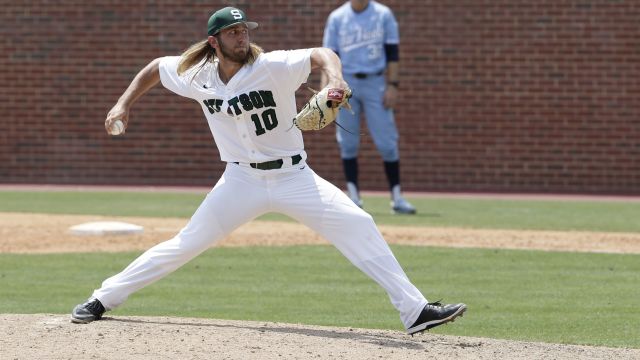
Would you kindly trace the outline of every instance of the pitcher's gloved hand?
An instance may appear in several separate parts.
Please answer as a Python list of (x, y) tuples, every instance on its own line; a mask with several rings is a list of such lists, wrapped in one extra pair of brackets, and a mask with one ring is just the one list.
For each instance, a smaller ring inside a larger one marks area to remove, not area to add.
[(293, 120), (293, 122), (299, 129), (304, 131), (309, 130), (321, 130), (336, 119), (340, 108), (344, 107), (351, 108), (348, 102), (351, 97), (352, 92), (349, 88), (343, 89), (326, 87), (319, 92), (316, 92), (303, 107)]

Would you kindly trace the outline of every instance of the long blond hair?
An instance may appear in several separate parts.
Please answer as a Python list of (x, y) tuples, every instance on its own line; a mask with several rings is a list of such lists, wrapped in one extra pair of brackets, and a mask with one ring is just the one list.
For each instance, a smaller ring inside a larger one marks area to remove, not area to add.
[[(201, 62), (202, 62), (198, 70), (194, 72), (194, 76), (208, 63), (213, 63), (216, 56), (216, 51), (209, 43), (207, 39), (206, 39), (192, 45), (181, 54), (181, 58), (177, 70), (178, 75), (181, 75), (185, 72)], [(263, 51), (261, 47), (251, 42), (250, 44), (250, 48), (246, 63), (253, 64), (258, 57)]]

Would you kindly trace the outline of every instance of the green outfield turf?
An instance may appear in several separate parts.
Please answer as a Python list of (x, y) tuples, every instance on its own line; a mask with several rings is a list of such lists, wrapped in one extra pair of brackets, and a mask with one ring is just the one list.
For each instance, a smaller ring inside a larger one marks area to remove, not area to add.
[[(408, 226), (425, 226), (502, 229), (563, 230), (622, 232), (640, 232), (640, 202), (541, 200), (502, 200), (435, 198), (414, 198), (410, 199), (418, 209), (418, 214), (414, 216), (397, 216), (390, 213), (389, 202), (386, 196), (372, 197), (365, 197), (365, 210), (372, 214), (378, 224), (384, 224)], [(0, 212), (37, 212), (42, 213), (172, 217), (190, 217), (204, 197), (204, 194), (181, 193), (117, 192), (24, 192), (0, 191)], [(260, 219), (290, 221), (288, 217), (277, 214), (267, 214)]]
[[(627, 255), (464, 249), (394, 246), (393, 250), (410, 278), (431, 300), (464, 301), (470, 306), (467, 314), (453, 324), (434, 329), (433, 333), (564, 343), (640, 348), (638, 300), (640, 296), (640, 255)], [(162, 280), (136, 293), (111, 315), (141, 315), (202, 317), (403, 330), (397, 314), (380, 288), (356, 269), (331, 246), (291, 246), (287, 247), (222, 248), (210, 250)], [(107, 277), (119, 271), (138, 255), (134, 253), (28, 255), (0, 254), (0, 313), (68, 313), (75, 304), (83, 300)]]

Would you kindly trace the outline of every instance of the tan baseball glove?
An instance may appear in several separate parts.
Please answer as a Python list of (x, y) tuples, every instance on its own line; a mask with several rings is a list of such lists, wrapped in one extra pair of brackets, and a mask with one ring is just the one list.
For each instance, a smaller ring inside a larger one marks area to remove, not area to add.
[(318, 130), (322, 129), (334, 121), (337, 117), (340, 108), (345, 107), (350, 109), (349, 101), (352, 93), (350, 89), (332, 88), (326, 87), (319, 92), (309, 89), (315, 93), (303, 107), (293, 120), (293, 122), (299, 129), (304, 131), (311, 130)]

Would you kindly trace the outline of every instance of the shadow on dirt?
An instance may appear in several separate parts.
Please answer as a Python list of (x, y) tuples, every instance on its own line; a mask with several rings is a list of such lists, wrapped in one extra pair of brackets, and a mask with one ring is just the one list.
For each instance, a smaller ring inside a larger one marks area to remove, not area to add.
[[(250, 325), (243, 326), (224, 324), (217, 324), (190, 322), (166, 321), (131, 319), (105, 317), (102, 321), (107, 321), (127, 323), (150, 324), (156, 325), (197, 327), (210, 328), (232, 328), (248, 330), (264, 333), (273, 333), (292, 334), (332, 339), (342, 339), (370, 344), (388, 348), (403, 349), (422, 350), (431, 343), (435, 342), (442, 344), (444, 340), (451, 346), (468, 348), (469, 347), (480, 347), (480, 343), (454, 343), (438, 338), (428, 338), (424, 336), (417, 335), (408, 339), (401, 339), (394, 336), (382, 334), (377, 334), (374, 329), (369, 333), (364, 334), (355, 332), (349, 329), (339, 330), (332, 329), (328, 330), (313, 328), (303, 328), (291, 327), (284, 325), (277, 326), (268, 324), (252, 326)], [(410, 336), (397, 331), (398, 337), (408, 337)]]

